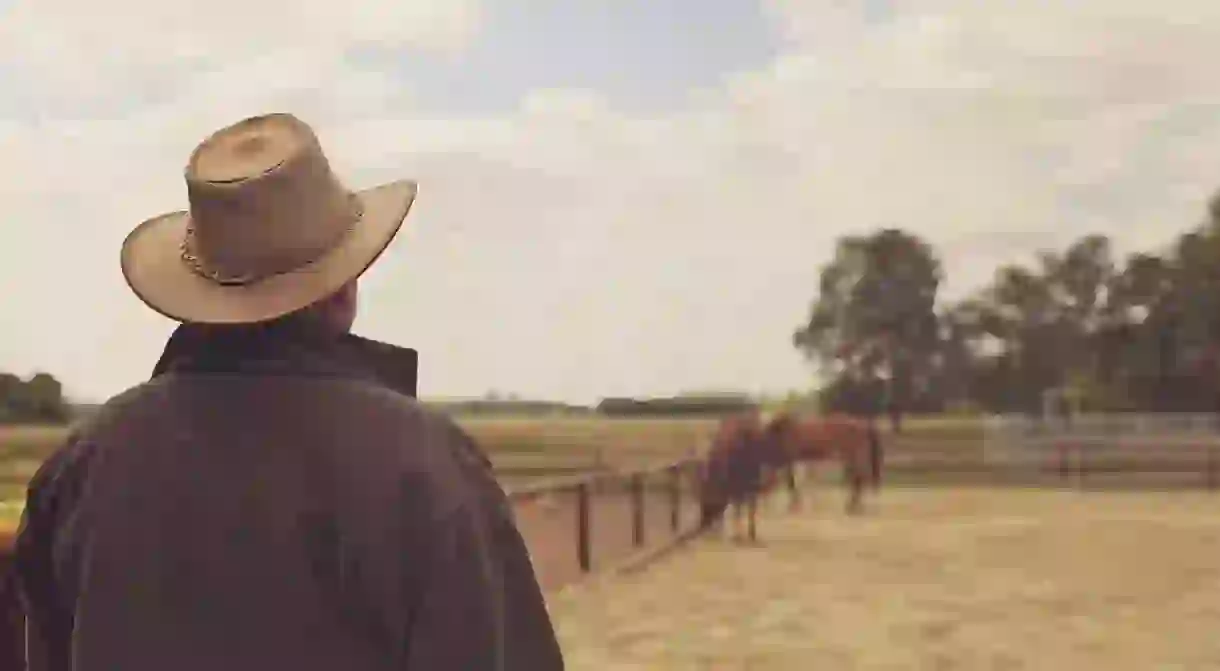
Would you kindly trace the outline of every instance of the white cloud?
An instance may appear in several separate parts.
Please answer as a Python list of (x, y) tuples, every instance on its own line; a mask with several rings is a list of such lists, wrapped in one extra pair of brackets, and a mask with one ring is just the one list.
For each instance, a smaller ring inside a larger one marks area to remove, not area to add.
[(892, 3), (893, 14), (880, 21), (850, 2), (767, 0), (785, 46), (769, 69), (732, 76), (719, 91), (699, 91), (685, 110), (633, 119), (596, 91), (524, 91), (517, 111), (485, 119), (420, 118), (412, 110), (413, 94), (385, 73), (362, 71), (341, 56), (359, 43), (408, 43), (439, 50), (461, 49), (479, 30), (480, 9), (470, 2), (400, 3), (263, 4), (236, 21), (215, 1), (192, 17), (171, 6), (135, 13), (136, 0), (69, 8), (64, 0), (42, 0), (16, 9), (0, 26), (0, 62), (7, 56), (45, 105), (131, 106), (107, 121), (24, 121), (0, 126), (0, 201), (7, 212), (0, 279), (40, 288), (9, 300), (15, 314), (30, 315), (0, 340), (0, 368), (47, 365), (84, 393), (98, 394), (139, 379), (166, 327), (126, 295), (115, 264), (119, 239), (141, 217), (182, 205), (181, 168), (192, 145), (209, 130), (249, 113), (288, 108), (316, 123), (337, 167), (357, 185), (407, 174), (420, 177), (421, 197), (403, 241), (368, 279), (366, 329), (424, 350), (424, 387), (440, 393), (474, 393), (490, 387), (565, 397), (717, 386), (799, 385), (803, 369), (786, 344), (836, 236), (888, 224), (910, 228), (940, 244), (957, 289), (988, 278), (994, 265), (1092, 229), (1109, 232), (1126, 248), (1158, 243), (1198, 217), (1217, 175), (1220, 129), (1213, 64), (1220, 58), (1220, 6), (1203, 0), (979, 3), (955, 0)]
[[(141, 0), (113, 0), (103, 4), (82, 0), (15, 0), (6, 12), (4, 24), (5, 51), (25, 59), (47, 58), (46, 62), (34, 61), (41, 69), (62, 70), (69, 60), (76, 67), (86, 62), (111, 59), (142, 68), (153, 64), (160, 58), (188, 58), (210, 62), (239, 59), (270, 50), (311, 46), (323, 51), (343, 50), (355, 44), (382, 43), (397, 46), (405, 43), (426, 49), (450, 51), (463, 48), (474, 36), (481, 22), (480, 5), (474, 0), (416, 0), (394, 3), (361, 2), (305, 3), (277, 0), (254, 3), (243, 0), (185, 0), (171, 4)], [(42, 45), (60, 47), (53, 53)]]
[[(230, 80), (229, 70), (254, 62), (255, 68), (268, 66), (268, 54), (294, 65), (340, 58), (349, 48), (372, 45), (409, 45), (423, 50), (450, 53), (462, 50), (477, 35), (482, 19), (478, 0), (412, 0), (400, 2), (294, 2), (286, 0), (184, 0), (177, 2), (118, 0), (102, 3), (85, 0), (15, 0), (0, 22), (0, 64), (16, 64), (16, 74), (8, 84), (45, 105), (64, 110), (83, 103), (103, 110), (126, 109), (133, 103), (176, 97), (187, 77), (214, 71)], [(245, 75), (245, 81), (277, 86), (274, 69), (261, 79)]]
[[(954, 230), (1100, 226), (1143, 244), (1194, 218), (1207, 191), (1220, 182), (1199, 154), (1220, 139), (1213, 101), (1220, 87), (1210, 72), (1220, 49), (1220, 7), (1204, 2), (975, 3), (947, 1), (898, 3), (889, 23), (867, 28), (860, 13), (844, 24), (852, 39), (836, 41), (833, 49), (820, 52), (815, 41), (796, 39), (805, 77), (789, 71), (772, 75), (772, 90), (785, 90), (785, 107), (811, 118), (820, 132), (811, 133), (829, 158), (820, 173), (838, 172), (840, 183), (860, 188), (873, 170), (887, 175), (884, 197), (867, 204), (871, 211), (896, 223), (915, 222), (945, 236)], [(791, 25), (818, 25), (818, 3), (786, 3)], [(865, 195), (853, 190), (846, 198), (857, 202)]]

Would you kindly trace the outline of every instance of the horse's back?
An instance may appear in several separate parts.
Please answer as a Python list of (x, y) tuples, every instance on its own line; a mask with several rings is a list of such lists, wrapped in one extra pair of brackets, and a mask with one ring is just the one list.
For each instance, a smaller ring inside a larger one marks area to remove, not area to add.
[(794, 418), (791, 425), (790, 443), (794, 452), (799, 456), (806, 459), (817, 459), (830, 458), (843, 451), (853, 451), (863, 444), (867, 433), (863, 423), (855, 418), (838, 413)]
[(824, 417), (807, 417), (798, 418), (794, 422), (792, 430), (794, 434), (793, 442), (798, 454), (806, 458), (817, 458), (824, 457), (832, 448), (835, 441), (831, 429)]

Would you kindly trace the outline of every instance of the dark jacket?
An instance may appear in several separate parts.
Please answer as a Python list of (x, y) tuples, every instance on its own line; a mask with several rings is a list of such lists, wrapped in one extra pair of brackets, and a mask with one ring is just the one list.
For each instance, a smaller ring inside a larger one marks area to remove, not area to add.
[(407, 379), (394, 380), (391, 347), (352, 337), (326, 340), (287, 330), (218, 330), (184, 326), (172, 338), (152, 380), (113, 399), (42, 466), (32, 481), (16, 547), (19, 584), (29, 616), (45, 638), (54, 671), (251, 670), (560, 670), (564, 665), (538, 584), (507, 499), (474, 441), (449, 419), (427, 411), (406, 394), (414, 393), (414, 358), (399, 367)]

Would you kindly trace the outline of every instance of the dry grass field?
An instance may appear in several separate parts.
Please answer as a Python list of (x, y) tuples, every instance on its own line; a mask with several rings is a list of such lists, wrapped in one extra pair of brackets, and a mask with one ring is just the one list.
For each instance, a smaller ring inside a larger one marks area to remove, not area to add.
[[(458, 420), (504, 470), (529, 474), (532, 465), (538, 464), (537, 470), (553, 474), (591, 466), (599, 458), (608, 465), (621, 467), (677, 458), (704, 448), (717, 422), (712, 419), (657, 418), (653, 419), (608, 419), (600, 417), (478, 417), (458, 416)], [(67, 430), (61, 427), (21, 426), (1, 426), (0, 431), (0, 486), (19, 481), (65, 438)], [(942, 449), (946, 444), (977, 445), (983, 435), (978, 420), (933, 417), (912, 419), (906, 423), (903, 434), (894, 441), (894, 447), (900, 451)]]
[[(491, 456), (503, 483), (509, 488), (546, 478), (568, 476), (603, 469), (628, 469), (683, 458), (704, 449), (716, 425), (715, 420), (666, 418), (646, 419), (609, 419), (598, 417), (482, 417), (458, 416), (458, 420)], [(25, 486), (43, 459), (63, 441), (68, 431), (60, 427), (15, 427), (0, 427), (0, 526), (11, 526), (20, 515)], [(891, 442), (893, 452), (928, 452), (949, 447), (952, 453), (978, 446), (982, 434), (977, 421), (947, 418), (931, 418), (909, 421), (901, 437)], [(567, 519), (570, 514), (552, 514), (553, 518)], [(622, 517), (622, 511), (602, 515)]]
[[(474, 417), (460, 416), (456, 419), (493, 455), (552, 455), (585, 454), (593, 450), (601, 450), (612, 459), (616, 455), (663, 456), (678, 455), (703, 446), (717, 423), (712, 419), (658, 418), (640, 419), (609, 419), (595, 416), (547, 417)], [(976, 441), (982, 438), (981, 422), (971, 418), (930, 417), (907, 420), (902, 437), (903, 449), (916, 448), (926, 443)], [(67, 430), (61, 427), (13, 426), (0, 428), (0, 459), (41, 458), (63, 440)]]
[[(607, 419), (578, 417), (462, 418), (458, 420), (491, 456), (508, 487), (539, 478), (586, 472), (599, 467), (630, 468), (679, 458), (704, 448), (715, 423), (709, 420), (663, 419)], [(63, 427), (0, 427), (0, 520), (13, 519), (20, 511), (19, 505), (26, 483), (43, 459), (63, 441), (67, 433)]]
[[(504, 417), (484, 418), (458, 417), (459, 423), (474, 436), (490, 454), (539, 454), (560, 455), (600, 449), (613, 453), (656, 454), (676, 454), (702, 446), (716, 423), (710, 419), (606, 419), (598, 417)], [(60, 443), (67, 434), (63, 427), (11, 426), (0, 428), (0, 458), (41, 458)]]
[[(626, 469), (676, 460), (704, 448), (716, 422), (705, 420), (607, 420), (596, 418), (458, 418), (460, 422), (490, 455), (508, 489), (545, 478), (560, 478), (602, 469)], [(549, 588), (568, 583), (580, 575), (576, 546), (576, 504), (571, 492), (517, 503), (518, 525), (530, 546), (541, 581)], [(25, 485), (43, 459), (63, 441), (68, 431), (62, 428), (32, 427), (0, 427), (0, 529), (14, 527), (20, 516)], [(631, 500), (626, 490), (609, 480), (595, 492), (591, 502), (592, 552), (595, 567), (628, 556), (633, 551)], [(646, 541), (651, 544), (669, 534), (669, 500), (663, 483), (653, 477), (646, 494)], [(693, 508), (688, 495), (683, 511), (683, 523), (693, 522)]]

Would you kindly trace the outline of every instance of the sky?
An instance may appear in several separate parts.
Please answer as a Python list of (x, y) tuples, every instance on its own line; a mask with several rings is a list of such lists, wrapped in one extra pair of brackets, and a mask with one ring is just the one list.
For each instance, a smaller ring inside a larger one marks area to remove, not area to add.
[(809, 387), (814, 371), (790, 345), (815, 296), (818, 274), (839, 236), (897, 225), (927, 238), (940, 252), (954, 297), (988, 282), (997, 263), (1025, 260), (1089, 231), (1110, 234), (1122, 251), (1157, 247), (1201, 219), (1207, 198), (1220, 181), (1220, 3), (1207, 0), (424, 0), (318, 2), (225, 0), (0, 0), (0, 307), (0, 371), (53, 373), (75, 399), (99, 401), (146, 378), (173, 324), (144, 307), (125, 287), (118, 264), (121, 239), (143, 219), (187, 206), (182, 170), (193, 147), (210, 132), (244, 117), (274, 111), (293, 112), (314, 126), (338, 174), (354, 189), (404, 177), (419, 180), (420, 195), (401, 235), (363, 281), (358, 333), (419, 349), (424, 396), (476, 396), (490, 390), (583, 403), (605, 396), (720, 389), (778, 392)]

